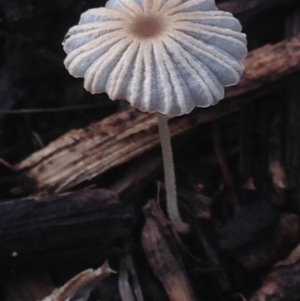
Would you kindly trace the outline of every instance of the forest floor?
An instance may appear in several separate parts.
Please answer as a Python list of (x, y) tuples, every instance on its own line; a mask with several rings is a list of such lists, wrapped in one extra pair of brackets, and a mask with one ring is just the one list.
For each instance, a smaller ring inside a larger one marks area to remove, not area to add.
[[(168, 221), (165, 207), (165, 189), (156, 117), (152, 114), (142, 113), (130, 107), (126, 101), (110, 101), (106, 94), (91, 95), (82, 88), (83, 81), (70, 76), (62, 63), (65, 57), (61, 43), (68, 29), (77, 23), (80, 14), (87, 9), (104, 5), (104, 1), (62, 0), (0, 0), (0, 300), (25, 301), (41, 300), (51, 295), (52, 300), (120, 300), (124, 301), (257, 300), (300, 300), (300, 56), (300, 5), (297, 0), (243, 0), (217, 1), (218, 8), (231, 12), (241, 21), (248, 40), (249, 55), (245, 60), (245, 72), (239, 84), (226, 89), (225, 99), (215, 106), (207, 109), (195, 109), (191, 114), (169, 120), (174, 156), (180, 210), (183, 218), (190, 226), (190, 233), (180, 236)], [(61, 289), (52, 294), (55, 287)]]

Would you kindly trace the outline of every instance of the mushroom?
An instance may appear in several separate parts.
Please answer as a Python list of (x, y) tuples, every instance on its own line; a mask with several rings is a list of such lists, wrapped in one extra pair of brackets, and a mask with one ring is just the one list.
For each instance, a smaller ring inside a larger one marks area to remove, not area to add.
[(91, 93), (106, 92), (112, 100), (125, 99), (133, 106), (144, 112), (155, 112), (157, 115), (163, 155), (167, 200), (167, 210), (172, 223), (179, 232), (188, 232), (188, 225), (182, 221), (178, 210), (174, 170), (167, 116), (176, 116), (189, 113), (196, 107), (207, 107), (215, 104), (224, 97), (224, 87), (237, 84), (244, 70), (242, 62), (247, 53), (246, 36), (241, 31), (241, 24), (230, 13), (217, 10), (214, 0), (108, 0), (105, 7), (90, 9), (81, 15), (79, 23), (68, 31), (63, 45), (67, 56), (64, 63), (70, 74), (75, 77), (84, 77), (84, 88)]

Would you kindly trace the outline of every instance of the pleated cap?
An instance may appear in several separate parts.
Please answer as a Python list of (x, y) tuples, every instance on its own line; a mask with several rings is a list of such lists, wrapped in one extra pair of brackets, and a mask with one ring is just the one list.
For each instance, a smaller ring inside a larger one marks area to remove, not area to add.
[(247, 54), (246, 37), (241, 31), (241, 26), (238, 20), (229, 13), (217, 10), (214, 0), (109, 0), (104, 8), (90, 9), (82, 14), (78, 25), (73, 27), (68, 31), (63, 45), (67, 56), (64, 63), (70, 74), (76, 77), (84, 77), (84, 88), (92, 93), (99, 93), (106, 92), (112, 100), (125, 99), (133, 106), (143, 111), (160, 113), (175, 116), (189, 113), (195, 107), (207, 107), (215, 104), (224, 97), (224, 87), (237, 84), (244, 70), (242, 61)]

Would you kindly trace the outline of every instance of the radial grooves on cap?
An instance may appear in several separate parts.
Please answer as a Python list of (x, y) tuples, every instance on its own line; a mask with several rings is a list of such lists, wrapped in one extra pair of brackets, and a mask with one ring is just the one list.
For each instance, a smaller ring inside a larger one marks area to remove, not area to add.
[[(241, 31), (241, 25), (230, 13), (218, 11), (213, 0), (108, 0), (106, 8), (91, 9), (81, 15), (79, 24), (70, 29), (64, 42), (64, 49), (68, 55), (64, 62), (66, 67), (74, 77), (84, 77), (84, 86), (89, 92), (96, 93), (107, 92), (111, 99), (125, 98), (134, 106), (144, 111), (159, 112), (164, 114), (177, 115), (188, 113), (196, 106), (205, 107), (215, 104), (224, 97), (224, 87), (237, 83), (244, 69), (242, 62), (247, 53), (246, 38)], [(146, 26), (150, 24), (156, 25), (160, 29), (149, 32)]]

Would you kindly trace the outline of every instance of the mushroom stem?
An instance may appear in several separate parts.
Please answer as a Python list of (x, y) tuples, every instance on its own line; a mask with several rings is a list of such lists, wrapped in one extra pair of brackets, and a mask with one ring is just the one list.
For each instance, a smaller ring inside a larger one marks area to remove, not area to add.
[(177, 231), (181, 233), (185, 233), (189, 231), (189, 225), (183, 222), (180, 216), (177, 201), (176, 183), (175, 176), (173, 158), (171, 143), (170, 133), (168, 125), (168, 121), (166, 116), (159, 113), (157, 113), (158, 124), (161, 143), (162, 150), (164, 171), (165, 177), (166, 194), (167, 204), (167, 211), (170, 219)]

